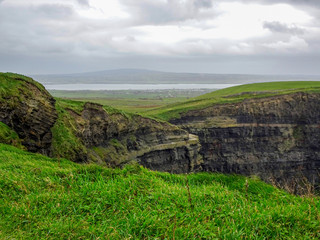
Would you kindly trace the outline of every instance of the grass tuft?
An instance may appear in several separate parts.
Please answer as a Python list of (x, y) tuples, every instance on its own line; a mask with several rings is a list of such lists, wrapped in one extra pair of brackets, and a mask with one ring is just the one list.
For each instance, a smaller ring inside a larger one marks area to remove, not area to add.
[(22, 144), (22, 140), (21, 140), (16, 132), (8, 127), (7, 125), (2, 122), (0, 122), (0, 143), (2, 143), (12, 145), (18, 148), (25, 150), (25, 148)]

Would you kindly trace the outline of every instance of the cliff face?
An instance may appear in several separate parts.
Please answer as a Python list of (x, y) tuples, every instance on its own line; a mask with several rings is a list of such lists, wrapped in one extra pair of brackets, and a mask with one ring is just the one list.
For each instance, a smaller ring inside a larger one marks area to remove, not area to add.
[(45, 154), (49, 154), (51, 145), (52, 135), (50, 130), (57, 118), (57, 113), (54, 106), (55, 102), (53, 98), (43, 87), (32, 80), (32, 79), (17, 75), (9, 76), (11, 75), (7, 75), (1, 79), (0, 104), (0, 121), (6, 124), (16, 132), (22, 140), (22, 144), (30, 151), (35, 152), (39, 152)]
[[(198, 138), (175, 126), (136, 115), (126, 115), (120, 112), (111, 112), (105, 109), (100, 104), (86, 103), (81, 111), (77, 112), (71, 109), (66, 109), (69, 116), (63, 125), (68, 126), (72, 126), (72, 134), (78, 139), (83, 153), (71, 157), (66, 153), (67, 157), (80, 162), (91, 160), (102, 163), (106, 163), (110, 166), (118, 166), (135, 159), (142, 165), (154, 170), (165, 171), (176, 173), (189, 172), (194, 170), (201, 164), (201, 159), (198, 153), (200, 147)], [(65, 144), (61, 141), (59, 148)], [(79, 154), (79, 150), (76, 150)]]
[[(15, 74), (0, 74), (0, 142), (8, 143), (13, 142), (22, 143), (29, 151), (36, 152), (56, 157), (63, 157), (76, 162), (99, 162), (113, 167), (120, 166), (133, 160), (151, 169), (176, 173), (189, 172), (198, 169), (201, 163), (201, 158), (198, 153), (200, 148), (198, 138), (179, 128), (168, 123), (161, 122), (135, 115), (128, 115), (119, 111), (96, 104), (90, 103), (83, 103), (59, 100), (56, 102), (43, 86), (29, 78)], [(10, 139), (10, 133), (16, 133), (15, 139)]]
[(226, 173), (234, 173), (248, 175), (257, 175), (267, 181), (274, 181), (287, 184), (297, 185), (297, 178), (299, 182), (307, 180), (312, 183), (320, 183), (320, 94), (314, 93), (295, 93), (293, 94), (276, 96), (258, 99), (251, 99), (238, 103), (212, 106), (201, 110), (190, 111), (181, 115), (182, 118), (171, 120), (171, 122), (198, 136), (201, 143), (201, 153), (203, 160), (202, 168), (206, 171), (216, 171)]
[(241, 102), (216, 105), (199, 110), (194, 110), (182, 113), (180, 117), (170, 121), (175, 125), (150, 119), (137, 115), (129, 115), (120, 111), (97, 104), (60, 100), (56, 102), (43, 86), (24, 76), (12, 74), (0, 74), (0, 141), (24, 145), (29, 151), (38, 152), (56, 157), (63, 157), (76, 162), (95, 162), (105, 164), (112, 167), (135, 161), (150, 169), (175, 173), (182, 173), (196, 171), (205, 171), (257, 175), (266, 181), (297, 186), (302, 182), (308, 181), (316, 185), (320, 183), (320, 93), (304, 93), (300, 92), (269, 97), (248, 99)]

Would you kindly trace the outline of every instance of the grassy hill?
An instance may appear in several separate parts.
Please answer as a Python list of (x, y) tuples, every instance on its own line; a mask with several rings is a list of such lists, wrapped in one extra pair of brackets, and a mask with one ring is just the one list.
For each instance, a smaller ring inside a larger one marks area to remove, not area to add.
[(320, 92), (320, 81), (294, 81), (292, 82), (271, 82), (261, 83), (247, 84), (228, 88), (219, 90), (193, 98), (187, 101), (182, 102), (168, 105), (160, 108), (145, 112), (146, 115), (158, 118), (165, 120), (169, 120), (173, 118), (178, 118), (180, 113), (190, 111), (188, 110), (200, 109), (216, 104), (233, 103), (242, 101), (245, 99), (255, 98), (259, 98), (277, 95), (286, 94), (297, 92)]
[(257, 179), (231, 175), (202, 173), (186, 175), (175, 175), (150, 171), (136, 165), (129, 165), (122, 169), (111, 169), (94, 165), (79, 165), (64, 159), (53, 159), (27, 152), (5, 144), (0, 144), (0, 239), (193, 239), (320, 239), (320, 197), (308, 196), (301, 197), (291, 195)]

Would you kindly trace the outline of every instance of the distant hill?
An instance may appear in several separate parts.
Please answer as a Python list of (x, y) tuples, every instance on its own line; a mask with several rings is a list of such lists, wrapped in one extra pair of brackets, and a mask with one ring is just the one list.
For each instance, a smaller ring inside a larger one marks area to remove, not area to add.
[(211, 84), (221, 84), (225, 83), (232, 84), (240, 84), (271, 81), (292, 81), (315, 80), (320, 80), (320, 76), (304, 75), (259, 75), (237, 74), (218, 74), (196, 73), (179, 73), (155, 71), (140, 69), (118, 69), (114, 70), (110, 70), (94, 72), (67, 74), (37, 75), (32, 75), (33, 78), (43, 84), (70, 84), (79, 83), (102, 84), (124, 84), (128, 83), (133, 84), (170, 84), (175, 83), (192, 84), (196, 83)]

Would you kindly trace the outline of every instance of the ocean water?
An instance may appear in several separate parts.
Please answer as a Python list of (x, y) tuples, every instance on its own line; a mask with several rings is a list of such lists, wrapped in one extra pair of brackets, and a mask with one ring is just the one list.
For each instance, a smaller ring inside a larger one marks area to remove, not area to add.
[(51, 90), (64, 90), (69, 91), (92, 90), (156, 90), (177, 89), (185, 90), (200, 89), (222, 89), (238, 85), (240, 84), (51, 84), (45, 84), (46, 89)]

